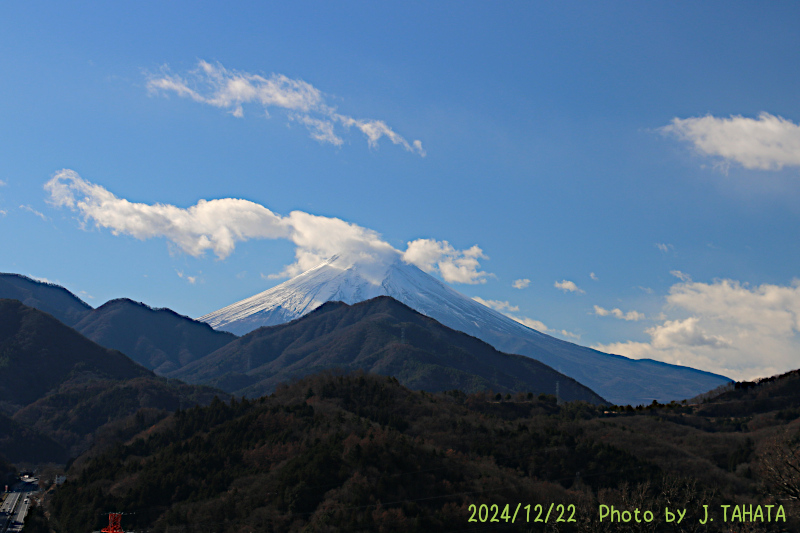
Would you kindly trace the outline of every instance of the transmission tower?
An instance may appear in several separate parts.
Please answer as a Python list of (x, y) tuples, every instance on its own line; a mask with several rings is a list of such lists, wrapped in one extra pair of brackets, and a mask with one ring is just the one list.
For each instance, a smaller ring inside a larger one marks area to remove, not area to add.
[(109, 513), (109, 523), (108, 527), (101, 530), (102, 533), (124, 533), (124, 531), (121, 527), (121, 519), (122, 513)]

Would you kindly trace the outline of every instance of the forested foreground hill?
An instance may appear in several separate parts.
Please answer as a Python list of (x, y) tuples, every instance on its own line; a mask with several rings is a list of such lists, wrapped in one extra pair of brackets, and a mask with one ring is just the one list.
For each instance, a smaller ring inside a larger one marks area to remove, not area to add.
[[(371, 375), (338, 375), (327, 373), (279, 387), (273, 395), (251, 401), (215, 402), (207, 407), (179, 411), (126, 442), (92, 458), (77, 461), (69, 471), (69, 481), (55, 492), (50, 504), (54, 526), (61, 532), (99, 530), (108, 511), (125, 511), (125, 528), (156, 531), (259, 531), (729, 531), (721, 519), (708, 529), (697, 528), (704, 504), (772, 504), (781, 495), (762, 472), (789, 429), (797, 432), (796, 423), (776, 418), (710, 419), (694, 415), (695, 407), (677, 405), (613, 411), (583, 403), (558, 405), (552, 396), (411, 392), (393, 378)], [(624, 527), (599, 522), (598, 505), (654, 511), (655, 522)], [(796, 512), (786, 504), (788, 523), (759, 523), (739, 527), (736, 531), (797, 531)], [(567, 505), (561, 517), (575, 522), (535, 523), (537, 504)], [(495, 523), (482, 521), (469, 505), (499, 505)], [(664, 524), (664, 508), (688, 509), (683, 525)], [(518, 502), (521, 508), (515, 523), (509, 523)], [(507, 503), (511, 514), (502, 515)]]
[(189, 385), (159, 377), (118, 351), (105, 348), (93, 342), (48, 314), (27, 306), (16, 300), (0, 299), (0, 456), (15, 463), (61, 463), (89, 449), (107, 424), (133, 416), (142, 408), (160, 410), (164, 416), (177, 408), (208, 404), (215, 395), (227, 396), (224, 392), (204, 386)]
[(0, 299), (0, 388), (0, 409), (12, 414), (22, 407), (32, 403), (65, 384), (96, 379), (106, 379), (121, 380), (154, 375), (150, 371), (132, 361), (121, 352), (107, 349), (91, 341), (50, 315), (15, 300)]

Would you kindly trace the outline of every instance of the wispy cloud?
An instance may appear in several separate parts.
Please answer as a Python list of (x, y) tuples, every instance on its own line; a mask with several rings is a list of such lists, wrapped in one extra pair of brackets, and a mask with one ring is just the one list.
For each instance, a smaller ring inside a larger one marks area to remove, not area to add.
[(506, 314), (506, 316), (530, 328), (543, 333), (556, 334), (567, 338), (580, 339), (580, 335), (568, 331), (563, 329), (559, 330), (550, 328), (540, 321), (523, 316), (519, 316), (511, 314)]
[(197, 282), (198, 278), (197, 276), (193, 276), (185, 275), (183, 271), (182, 270), (178, 270), (176, 269), (175, 271), (178, 276), (183, 279), (186, 279), (190, 284), (194, 284)]
[(590, 272), (590, 277), (592, 280), (597, 281), (598, 279), (598, 278), (594, 272)]
[(58, 285), (62, 285), (61, 284), (58, 280), (51, 280), (47, 278), (34, 276), (29, 276), (33, 279), (40, 282), (45, 283)]
[(596, 349), (635, 358), (648, 358), (712, 371), (737, 379), (750, 379), (772, 375), (799, 367), (797, 355), (800, 351), (800, 279), (789, 286), (765, 284), (753, 288), (736, 280), (717, 280), (711, 283), (694, 282), (687, 279), (670, 287), (664, 314), (658, 318), (664, 322), (643, 330), (650, 338), (649, 342), (630, 341), (595, 345)]
[(43, 220), (45, 221), (50, 220), (44, 214), (38, 211), (29, 205), (20, 205), (19, 208), (23, 210), (31, 213), (39, 217)]
[(667, 253), (673, 250), (674, 250), (674, 246), (672, 244), (660, 243), (655, 243), (655, 246), (663, 253)]
[(681, 280), (682, 281), (687, 282), (691, 281), (691, 277), (690, 275), (679, 270), (671, 270), (670, 273), (673, 276)]
[(320, 142), (341, 146), (344, 141), (337, 129), (346, 131), (354, 127), (364, 134), (370, 147), (375, 149), (383, 137), (409, 151), (424, 157), (426, 153), (420, 140), (409, 142), (381, 120), (371, 119), (360, 119), (339, 113), (337, 109), (326, 102), (324, 93), (309, 83), (298, 79), (293, 79), (281, 74), (262, 75), (228, 69), (219, 63), (214, 64), (201, 60), (196, 68), (185, 75), (174, 74), (166, 65), (157, 73), (148, 74), (147, 88), (152, 93), (174, 94), (194, 101), (226, 110), (235, 117), (244, 118), (244, 106), (252, 104), (260, 107), (263, 115), (268, 118), (270, 110), (276, 108), (286, 110), (289, 119), (304, 125), (312, 137)]
[(478, 297), (471, 298), (479, 303), (497, 311), (517, 322), (537, 331), (544, 333), (556, 334), (565, 337), (575, 339), (579, 339), (580, 335), (575, 334), (563, 329), (557, 330), (548, 327), (541, 321), (527, 317), (514, 314), (519, 311), (519, 307), (514, 305), (507, 301), (488, 300)]
[(531, 280), (526, 278), (522, 279), (518, 279), (516, 280), (512, 283), (512, 287), (516, 288), (517, 289), (522, 289), (527, 288), (530, 284)]
[(553, 286), (565, 292), (581, 293), (585, 293), (585, 291), (579, 288), (574, 282), (566, 280), (562, 280), (561, 282), (556, 281)]
[(430, 239), (418, 239), (409, 243), (405, 252), (396, 249), (382, 239), (378, 232), (336, 218), (320, 216), (298, 211), (282, 216), (257, 203), (248, 200), (228, 198), (200, 201), (191, 207), (183, 208), (167, 204), (153, 204), (135, 203), (118, 197), (103, 187), (85, 180), (72, 170), (61, 170), (43, 186), (49, 194), (48, 202), (55, 207), (66, 207), (81, 214), (84, 223), (93, 222), (96, 226), (109, 229), (115, 235), (129, 235), (138, 239), (166, 238), (184, 252), (196, 257), (211, 251), (221, 260), (234, 252), (236, 243), (254, 239), (286, 239), (295, 244), (295, 262), (285, 268), (277, 277), (292, 276), (314, 267), (336, 254), (343, 260), (364, 264), (387, 264), (400, 258), (429, 272), (437, 272), (446, 282), (471, 284), (484, 282), (489, 274), (481, 270), (479, 260), (487, 257), (477, 245), (462, 251), (456, 249), (447, 242)]
[(0, 180), (0, 187), (5, 186), (8, 184), (5, 181), (1, 180)]
[(781, 117), (762, 112), (757, 119), (745, 117), (739, 115), (722, 118), (709, 115), (685, 119), (673, 118), (672, 123), (660, 129), (665, 133), (674, 135), (683, 140), (691, 142), (696, 150), (701, 154), (720, 158), (725, 164), (737, 163), (748, 169), (779, 170), (786, 166), (800, 166), (800, 126)]
[(479, 297), (473, 297), (472, 299), (486, 306), (501, 312), (505, 311), (512, 312), (519, 311), (519, 307), (511, 304), (507, 301), (489, 300), (485, 300)]
[(610, 310), (604, 308), (596, 305), (594, 305), (594, 311), (597, 316), (612, 316), (619, 319), (629, 321), (636, 321), (645, 319), (645, 315), (634, 310), (625, 313), (618, 308)]

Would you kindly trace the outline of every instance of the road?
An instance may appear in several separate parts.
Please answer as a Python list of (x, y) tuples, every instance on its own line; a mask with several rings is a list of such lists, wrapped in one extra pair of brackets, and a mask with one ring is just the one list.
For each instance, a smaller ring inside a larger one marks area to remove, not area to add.
[(0, 509), (0, 533), (14, 533), (21, 532), (26, 514), (30, 505), (30, 498), (34, 492), (32, 491), (30, 485), (21, 489), (17, 492), (8, 493)]

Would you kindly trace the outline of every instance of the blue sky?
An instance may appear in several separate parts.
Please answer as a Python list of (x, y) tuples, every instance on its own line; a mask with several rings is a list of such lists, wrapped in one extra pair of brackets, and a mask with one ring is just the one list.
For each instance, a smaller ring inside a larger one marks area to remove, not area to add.
[(533, 2), (154, 3), (51, 3), (6, 1), (0, 9), (0, 270), (59, 282), (96, 307), (112, 297), (127, 297), (197, 317), (272, 286), (337, 246), (389, 246), (462, 291), (557, 337), (617, 353), (689, 365), (743, 379), (800, 368), (800, 238), (800, 111), (797, 104), (800, 8), (795, 3)]

